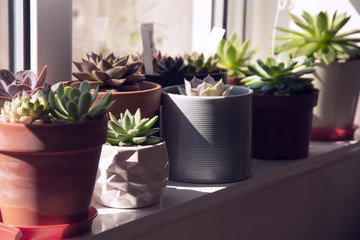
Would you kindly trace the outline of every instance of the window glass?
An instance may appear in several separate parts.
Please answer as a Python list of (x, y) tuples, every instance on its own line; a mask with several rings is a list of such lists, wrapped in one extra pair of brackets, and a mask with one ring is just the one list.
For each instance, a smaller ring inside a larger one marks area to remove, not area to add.
[(172, 54), (178, 54), (191, 51), (192, 33), (192, 14), (193, 0), (187, 0), (175, 1), (153, 0), (73, 0), (73, 60), (78, 61), (92, 51), (97, 53), (101, 52), (105, 54), (112, 52), (120, 56), (142, 52), (142, 45), (140, 29), (141, 23), (147, 23), (152, 22), (154, 25), (154, 32), (155, 48), (165, 53)]
[(0, 42), (0, 68), (4, 68), (8, 69), (9, 67), (9, 53), (8, 34), (8, 1), (0, 1), (0, 31), (1, 35)]

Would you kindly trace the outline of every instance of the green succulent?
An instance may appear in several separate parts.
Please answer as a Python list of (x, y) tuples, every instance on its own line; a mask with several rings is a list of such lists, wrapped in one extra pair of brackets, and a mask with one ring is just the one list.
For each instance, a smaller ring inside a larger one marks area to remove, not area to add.
[(146, 145), (156, 144), (164, 140), (164, 139), (153, 135), (159, 131), (159, 128), (151, 128), (157, 120), (159, 116), (155, 116), (151, 119), (147, 118), (141, 118), (141, 110), (138, 108), (136, 112), (133, 116), (128, 109), (123, 113), (120, 114), (120, 119), (116, 119), (116, 118), (113, 114), (109, 113), (110, 119), (108, 126), (108, 138), (107, 142), (112, 145), (121, 146)]
[(211, 56), (207, 58), (206, 59), (203, 53), (199, 54), (195, 52), (191, 53), (193, 54), (184, 54), (185, 64), (186, 66), (187, 64), (187, 73), (190, 74), (202, 74), (221, 73), (222, 69), (217, 66), (217, 61), (219, 60), (214, 58), (216, 57)]
[(222, 79), (216, 82), (209, 74), (207, 77), (202, 80), (195, 77), (190, 81), (184, 80), (185, 85), (185, 89), (181, 87), (177, 87), (179, 88), (179, 92), (181, 95), (194, 96), (228, 96), (233, 87), (230, 87), (225, 90), (224, 89), (224, 85)]
[(2, 122), (16, 123), (35, 124), (40, 124), (49, 122), (49, 117), (50, 105), (47, 99), (47, 93), (50, 89), (50, 86), (44, 88), (44, 90), (39, 90), (32, 94), (28, 94), (24, 92), (19, 93), (12, 101), (5, 101), (3, 110), (1, 108), (1, 114), (0, 118)]
[(55, 123), (78, 122), (99, 118), (103, 116), (114, 106), (115, 101), (111, 101), (113, 96), (109, 93), (106, 93), (97, 104), (93, 106), (93, 104), (98, 94), (99, 87), (95, 87), (97, 88), (91, 94), (90, 85), (85, 81), (80, 84), (79, 88), (70, 86), (64, 87), (64, 84), (62, 83), (58, 86), (56, 94), (50, 91), (48, 96), (48, 100), (51, 106), (50, 113), (51, 121)]
[(346, 60), (360, 57), (360, 48), (355, 43), (360, 42), (360, 38), (349, 38), (350, 35), (360, 33), (360, 30), (355, 30), (340, 34), (337, 32), (349, 21), (350, 17), (346, 16), (346, 13), (338, 14), (335, 12), (330, 20), (327, 12), (322, 11), (313, 17), (307, 12), (303, 10), (302, 19), (291, 13), (289, 15), (292, 21), (301, 28), (302, 32), (278, 27), (277, 29), (283, 32), (289, 33), (289, 35), (276, 37), (276, 40), (286, 40), (286, 42), (276, 45), (274, 50), (276, 54), (284, 51), (290, 53), (292, 57), (302, 56), (313, 57), (322, 61), (328, 65), (337, 60), (345, 59)]
[(258, 50), (258, 47), (249, 49), (249, 40), (247, 40), (242, 44), (240, 39), (234, 31), (228, 40), (222, 39), (219, 44), (215, 57), (219, 59), (217, 63), (217, 66), (228, 70), (228, 76), (233, 77), (243, 78), (250, 75), (247, 65), (249, 64), (251, 59), (254, 57)]
[[(104, 57), (101, 53), (99, 54), (92, 53), (91, 55), (87, 54), (87, 59), (89, 60), (82, 59), (82, 62), (73, 62), (77, 68), (78, 68), (79, 72), (72, 72), (73, 76), (77, 78), (80, 82), (84, 81), (88, 81), (93, 89), (97, 86), (101, 88), (108, 88), (115, 89), (119, 91), (126, 90), (135, 90), (139, 89), (138, 83), (139, 83), (145, 80), (145, 75), (139, 72), (143, 62), (138, 61), (130, 63), (128, 61), (130, 56), (117, 57), (112, 53)], [(71, 85), (76, 86), (80, 84), (76, 82)]]
[(314, 72), (313, 64), (305, 55), (297, 58), (291, 59), (288, 53), (283, 52), (275, 59), (271, 57), (268, 57), (265, 62), (258, 59), (255, 66), (249, 65), (248, 67), (250, 72), (255, 75), (244, 78), (240, 81), (246, 85), (244, 86), (251, 88), (257, 93), (269, 95), (290, 95), (307, 93), (315, 91), (312, 82), (312, 78), (303, 77), (303, 75)]

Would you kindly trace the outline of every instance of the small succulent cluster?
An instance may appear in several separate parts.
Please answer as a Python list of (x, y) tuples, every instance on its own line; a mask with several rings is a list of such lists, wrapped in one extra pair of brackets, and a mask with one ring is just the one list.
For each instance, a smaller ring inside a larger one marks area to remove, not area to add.
[(228, 70), (228, 76), (240, 78), (243, 78), (251, 74), (246, 66), (250, 63), (250, 60), (254, 57), (258, 50), (258, 48), (249, 48), (249, 40), (247, 40), (242, 44), (240, 39), (234, 31), (228, 40), (222, 39), (219, 44), (215, 57), (215, 58), (219, 59), (217, 63), (217, 66)]
[(174, 57), (164, 55), (159, 51), (153, 55), (153, 59), (154, 71), (163, 75), (176, 75), (199, 74), (221, 73), (222, 69), (217, 66), (217, 61), (214, 57), (210, 56), (211, 57), (205, 59), (204, 54), (199, 54), (195, 52), (191, 54), (186, 53), (182, 56), (179, 55)]
[(338, 14), (335, 12), (330, 20), (327, 12), (321, 12), (314, 16), (304, 10), (302, 14), (302, 19), (290, 12), (289, 15), (292, 20), (303, 32), (278, 27), (277, 29), (290, 35), (280, 36), (275, 39), (280, 40), (285, 40), (286, 42), (279, 44), (275, 47), (275, 53), (286, 52), (290, 53), (292, 57), (295, 57), (305, 55), (308, 57), (314, 57), (321, 60), (328, 65), (337, 60), (344, 59), (346, 60), (360, 57), (360, 47), (356, 45), (360, 40), (360, 38), (351, 38), (349, 36), (360, 32), (360, 30), (355, 30), (339, 34), (339, 30), (349, 21), (350, 17), (346, 16), (346, 13)]
[(13, 73), (6, 69), (0, 69), (0, 97), (6, 100), (10, 100), (14, 97), (19, 93), (24, 92), (30, 92), (35, 91), (42, 88), (46, 80), (47, 66), (45, 66), (39, 76), (39, 78), (36, 73), (30, 70), (22, 70), (17, 72), (13, 74)]
[(194, 96), (228, 96), (233, 87), (229, 87), (224, 92), (224, 85), (222, 79), (216, 82), (209, 74), (207, 77), (202, 80), (195, 77), (190, 81), (184, 80), (185, 85), (185, 89), (181, 87), (179, 87), (179, 92), (181, 95)]
[(196, 52), (191, 53), (193, 54), (185, 54), (184, 56), (185, 62), (189, 67), (188, 72), (191, 74), (205, 74), (218, 73), (222, 72), (222, 69), (217, 66), (218, 59), (212, 56), (205, 58), (204, 54), (202, 53), (200, 54)]
[(2, 110), (1, 108), (1, 114), (0, 118), (2, 122), (16, 123), (35, 124), (41, 124), (49, 122), (49, 118), (50, 106), (47, 99), (47, 90), (43, 89), (45, 90), (40, 91), (40, 90), (31, 95), (26, 93), (27, 92), (22, 92), (15, 98), (11, 101), (6, 101)]
[[(117, 57), (112, 53), (104, 57), (100, 52), (100, 54), (92, 53), (91, 55), (87, 53), (87, 60), (82, 58), (82, 62), (73, 62), (77, 68), (78, 68), (79, 72), (72, 72), (73, 76), (77, 78), (80, 82), (84, 81), (88, 81), (91, 87), (94, 88), (98, 85), (101, 89), (106, 88), (116, 89), (117, 91), (121, 91), (138, 90), (139, 88), (138, 82), (139, 83), (145, 80), (144, 74), (140, 73), (139, 70), (142, 66), (142, 62), (138, 61), (129, 63), (129, 56)], [(79, 82), (70, 83), (72, 86), (76, 86), (80, 84)]]
[(64, 87), (64, 84), (60, 84), (56, 93), (52, 92), (50, 85), (45, 85), (43, 89), (30, 93), (23, 92), (21, 93), (10, 101), (5, 102), (4, 107), (1, 111), (0, 120), (4, 122), (32, 124), (53, 123), (58, 123), (79, 122), (99, 118), (105, 115), (113, 106), (116, 101), (111, 101), (112, 97), (111, 93), (106, 93), (97, 104), (93, 105), (98, 93), (98, 86), (92, 95), (88, 82), (82, 82), (79, 88), (70, 86)]
[(151, 128), (157, 120), (159, 116), (155, 116), (151, 119), (147, 118), (141, 118), (141, 110), (139, 108), (133, 116), (128, 109), (123, 113), (120, 114), (120, 119), (116, 119), (116, 118), (113, 114), (109, 113), (110, 119), (108, 126), (108, 138), (107, 142), (112, 145), (117, 146), (149, 145), (156, 144), (163, 141), (163, 138), (158, 137), (153, 135), (159, 131), (159, 128)]
[(51, 107), (50, 112), (51, 121), (54, 123), (79, 122), (93, 119), (100, 118), (114, 106), (115, 101), (111, 101), (113, 96), (109, 93), (106, 93), (97, 104), (93, 106), (95, 100), (98, 94), (99, 87), (96, 87), (94, 92), (92, 94), (90, 89), (90, 85), (85, 81), (80, 84), (79, 88), (69, 86), (65, 87), (63, 83), (60, 84), (58, 88), (56, 93), (50, 91), (48, 95), (48, 100)]
[(314, 68), (310, 66), (313, 64), (305, 55), (297, 58), (291, 59), (288, 53), (283, 52), (275, 59), (271, 57), (268, 57), (265, 62), (258, 60), (255, 66), (249, 65), (248, 68), (253, 75), (245, 78), (240, 81), (245, 84), (245, 86), (252, 89), (259, 94), (272, 95), (290, 95), (307, 93), (315, 91), (312, 82), (312, 78), (303, 77), (303, 75), (314, 72)]

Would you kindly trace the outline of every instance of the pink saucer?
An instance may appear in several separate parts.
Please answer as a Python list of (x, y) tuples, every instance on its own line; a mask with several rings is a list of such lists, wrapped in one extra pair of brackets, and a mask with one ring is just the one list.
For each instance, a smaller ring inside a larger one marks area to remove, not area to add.
[(20, 229), (16, 228), (16, 227), (0, 223), (0, 237), (1, 239), (12, 240), (19, 240), (23, 239), (23, 234)]
[[(88, 218), (82, 221), (73, 223), (65, 224), (52, 225), (36, 226), (14, 226), (5, 224), (1, 222), (0, 225), (0, 234), (3, 227), (9, 227), (13, 229), (17, 229), (20, 234), (22, 233), (24, 237), (23, 240), (30, 239), (60, 239), (74, 236), (90, 231), (92, 223), (94, 219), (98, 214), (96, 208), (91, 207), (89, 213)], [(8, 238), (10, 239), (14, 239), (18, 240), (23, 238)]]

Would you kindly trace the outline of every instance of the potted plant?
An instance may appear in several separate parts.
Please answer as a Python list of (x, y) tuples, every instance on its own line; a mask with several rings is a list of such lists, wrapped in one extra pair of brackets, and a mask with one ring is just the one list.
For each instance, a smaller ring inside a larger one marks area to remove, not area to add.
[(142, 63), (138, 61), (129, 63), (129, 56), (117, 57), (112, 53), (106, 56), (99, 54), (92, 53), (91, 55), (87, 54), (87, 60), (82, 58), (82, 62), (74, 62), (75, 66), (78, 68), (79, 72), (73, 72), (73, 76), (79, 80), (68, 83), (72, 86), (77, 86), (83, 81), (88, 81), (92, 88), (99, 86), (99, 92), (97, 101), (107, 92), (111, 92), (116, 103), (111, 112), (118, 116), (127, 109), (134, 114), (137, 108), (141, 108), (145, 117), (152, 117), (160, 109), (161, 86), (152, 82), (146, 81), (145, 75), (138, 71), (141, 67)]
[(356, 33), (360, 33), (360, 29), (343, 33), (339, 32), (345, 24), (349, 21), (350, 17), (344, 13), (340, 14), (334, 13), (330, 20), (327, 12), (321, 12), (314, 16), (312, 16), (307, 12), (303, 10), (302, 19), (290, 13), (289, 14), (291, 19), (296, 25), (300, 27), (301, 31), (297, 31), (281, 28), (276, 28), (290, 35), (277, 37), (278, 40), (286, 40), (286, 42), (277, 45), (275, 49), (275, 53), (286, 52), (290, 53), (293, 57), (303, 55), (310, 57), (314, 57), (316, 60), (314, 78), (315, 76), (314, 86), (320, 90), (318, 105), (314, 110), (314, 114), (312, 132), (312, 140), (347, 140), (352, 139), (356, 128), (354, 125), (354, 117), (358, 99), (360, 84), (356, 76), (360, 75), (360, 48), (356, 44), (360, 39), (350, 37)]
[(188, 54), (186, 53), (182, 56), (177, 56), (173, 57), (161, 54), (161, 52), (159, 51), (153, 55), (154, 75), (147, 74), (146, 77), (148, 80), (159, 84), (163, 87), (175, 85), (179, 85), (183, 84), (184, 79), (191, 80), (195, 76), (196, 78), (203, 79), (210, 74), (215, 80), (226, 79), (227, 70), (217, 67), (217, 60), (212, 56), (205, 58), (204, 54), (199, 54), (195, 52)]
[(158, 202), (168, 182), (169, 170), (169, 163), (166, 145), (162, 138), (153, 135), (159, 131), (159, 128), (151, 128), (159, 117), (147, 118), (142, 118), (140, 109), (139, 108), (133, 116), (128, 110), (117, 120), (110, 112), (110, 115), (107, 145), (103, 145), (99, 166), (99, 172), (95, 188), (94, 195), (95, 199), (100, 203), (106, 206), (118, 208), (137, 208), (149, 206)]
[(228, 40), (222, 39), (219, 44), (215, 57), (215, 58), (219, 59), (217, 63), (218, 67), (228, 70), (226, 84), (237, 85), (241, 85), (240, 80), (245, 77), (251, 75), (247, 67), (248, 64), (250, 64), (250, 60), (254, 57), (257, 52), (258, 48), (253, 48), (249, 49), (249, 40), (246, 40), (243, 44), (240, 39), (234, 31)]
[(0, 183), (0, 205), (3, 223), (19, 226), (36, 226), (78, 223), (87, 220), (94, 187), (101, 148), (107, 137), (107, 118), (105, 114), (114, 104), (109, 93), (104, 96), (97, 104), (93, 104), (97, 96), (98, 88), (91, 95), (89, 83), (83, 82), (79, 88), (60, 85), (56, 93), (51, 91), (49, 86), (32, 94), (21, 93), (11, 101), (7, 101), (1, 111), (0, 134), (1, 138), (0, 147)]
[(184, 79), (186, 89), (182, 89), (184, 85), (171, 86), (163, 88), (160, 127), (161, 125), (161, 135), (167, 143), (170, 165), (170, 179), (183, 182), (202, 183), (221, 183), (239, 181), (250, 177), (252, 107), (252, 90), (244, 87), (226, 85), (220, 80), (216, 82), (210, 75), (202, 80), (194, 77), (190, 82)]
[(304, 77), (305, 74), (313, 73), (314, 69), (308, 65), (310, 61), (304, 56), (293, 59), (286, 53), (282, 53), (275, 59), (269, 56), (265, 62), (258, 60), (255, 66), (249, 65), (248, 68), (255, 75), (244, 78), (242, 81), (248, 87), (254, 90), (253, 107), (253, 140), (252, 144), (253, 150), (252, 156), (255, 158), (266, 159), (298, 159), (308, 157), (313, 106), (316, 106), (317, 101), (318, 91), (313, 87), (311, 78)]
[(45, 66), (39, 76), (39, 78), (32, 70), (22, 70), (17, 72), (13, 74), (13, 73), (6, 69), (0, 69), (0, 107), (2, 107), (6, 101), (10, 101), (14, 96), (23, 91), (28, 92), (35, 91), (42, 88), (45, 83), (47, 70), (47, 66)]

